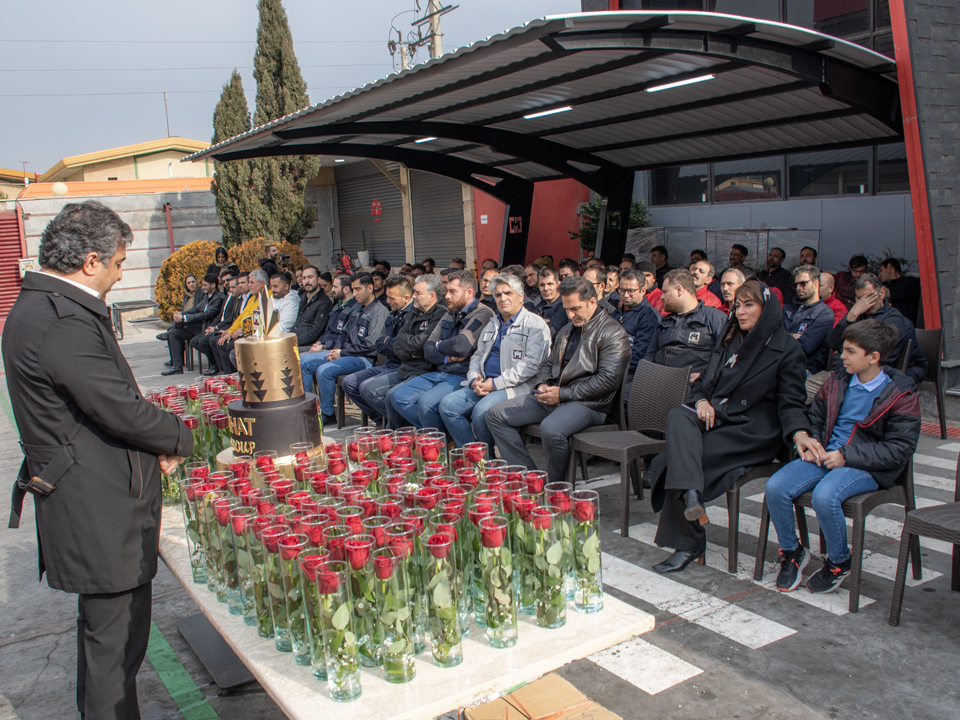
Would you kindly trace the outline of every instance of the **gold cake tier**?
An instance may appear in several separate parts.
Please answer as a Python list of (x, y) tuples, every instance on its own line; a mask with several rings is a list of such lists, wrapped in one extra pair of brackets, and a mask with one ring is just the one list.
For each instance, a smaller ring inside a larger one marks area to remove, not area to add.
[(235, 344), (236, 356), (243, 402), (246, 407), (274, 403), (284, 403), (301, 398), (304, 394), (296, 334), (284, 333), (278, 337), (268, 337), (262, 340), (247, 338), (238, 339)]

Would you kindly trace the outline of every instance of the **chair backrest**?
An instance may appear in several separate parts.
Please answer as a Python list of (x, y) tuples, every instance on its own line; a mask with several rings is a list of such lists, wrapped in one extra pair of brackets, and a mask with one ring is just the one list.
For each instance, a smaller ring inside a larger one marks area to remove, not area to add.
[(898, 357), (894, 367), (904, 373), (909, 365), (909, 361), (912, 348), (912, 340), (907, 340), (903, 347), (899, 356)]
[(913, 456), (911, 455), (904, 469), (895, 481), (894, 485), (901, 485), (904, 489), (908, 500), (915, 498), (914, 481), (914, 473)]
[(608, 417), (609, 421), (616, 425), (618, 429), (622, 431), (627, 429), (627, 419), (624, 404), (624, 400), (628, 381), (630, 377), (629, 368), (625, 368), (623, 377), (620, 388), (616, 392), (613, 403), (613, 410)]
[(634, 431), (664, 433), (667, 413), (684, 402), (688, 391), (691, 367), (673, 368), (640, 360), (633, 378), (627, 411), (629, 429)]
[(916, 329), (916, 333), (919, 345), (922, 352), (927, 360), (928, 364), (927, 381), (937, 382), (940, 376), (942, 356), (943, 336), (943, 329)]

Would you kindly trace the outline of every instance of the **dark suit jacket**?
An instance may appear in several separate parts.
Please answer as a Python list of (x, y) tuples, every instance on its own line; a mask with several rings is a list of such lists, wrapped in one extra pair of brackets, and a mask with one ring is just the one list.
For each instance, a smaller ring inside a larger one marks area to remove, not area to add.
[(25, 276), (20, 294), (6, 321), (2, 349), (10, 399), (23, 445), (27, 477), (37, 476), (57, 489), (45, 497), (35, 497), (41, 577), (45, 568), (49, 586), (73, 593), (111, 593), (129, 590), (151, 580), (156, 575), (160, 527), (161, 493), (158, 454), (188, 456), (193, 450), (192, 434), (181, 420), (145, 401), (112, 332), (108, 309), (102, 300), (58, 278), (33, 271)]
[(215, 322), (210, 323), (206, 326), (213, 326), (219, 330), (224, 330), (230, 327), (239, 313), (242, 303), (242, 297), (235, 297), (232, 295), (228, 295), (218, 315), (214, 318)]
[(216, 291), (208, 296), (204, 295), (198, 303), (188, 312), (183, 314), (183, 323), (186, 328), (195, 332), (200, 332), (210, 321), (218, 318), (221, 312), (225, 297), (223, 293)]
[(325, 331), (333, 306), (328, 296), (321, 290), (317, 290), (311, 299), (307, 295), (301, 296), (297, 318), (291, 330), (297, 335), (297, 346), (308, 346), (316, 342)]

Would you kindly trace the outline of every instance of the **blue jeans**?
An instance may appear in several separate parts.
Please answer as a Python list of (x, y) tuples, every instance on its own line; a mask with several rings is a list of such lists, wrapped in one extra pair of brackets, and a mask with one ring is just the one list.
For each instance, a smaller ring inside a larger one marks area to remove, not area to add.
[(313, 392), (315, 374), (318, 368), (323, 364), (327, 362), (327, 351), (300, 354), (300, 362), (303, 381), (303, 387), (305, 392)]
[(495, 405), (508, 399), (507, 390), (496, 390), (483, 397), (476, 395), (472, 388), (466, 387), (445, 396), (439, 403), (439, 414), (450, 435), (458, 447), (476, 441), (487, 443), (492, 454), (494, 443), (493, 437), (487, 428), (485, 418), (487, 411)]
[(372, 409), (370, 405), (365, 401), (360, 388), (366, 381), (390, 372), (387, 368), (380, 366), (373, 366), (347, 376), (342, 381), (342, 387), (344, 392), (367, 417), (372, 424), (378, 424), (382, 418), (382, 414), (378, 411)]
[(815, 511), (820, 529), (826, 541), (828, 558), (835, 564), (846, 562), (851, 554), (847, 543), (846, 522), (841, 509), (841, 503), (852, 496), (878, 489), (878, 485), (869, 472), (844, 466), (833, 470), (812, 463), (797, 459), (776, 472), (768, 481), (765, 489), (766, 499), (771, 519), (775, 527), (781, 549), (786, 552), (795, 550), (799, 544), (795, 527), (793, 499), (812, 489), (812, 504)]
[[(367, 414), (371, 421), (375, 422), (385, 419), (389, 420), (392, 408), (387, 398), (389, 391), (400, 384), (399, 374), (394, 370), (389, 370), (363, 380), (359, 386), (359, 392), (365, 405), (371, 409)], [(397, 429), (400, 425), (390, 428)], [(364, 407), (359, 402), (358, 407)]]
[(336, 380), (338, 376), (351, 374), (372, 366), (371, 362), (364, 357), (346, 356), (333, 361), (324, 362), (316, 372), (316, 376), (319, 392), (321, 411), (323, 415), (333, 415), (336, 389)]
[(394, 389), (391, 395), (391, 401), (395, 410), (409, 423), (419, 428), (432, 427), (445, 431), (438, 409), (441, 400), (447, 395), (460, 388), (460, 383), (464, 381), (464, 376), (433, 372), (413, 378)]

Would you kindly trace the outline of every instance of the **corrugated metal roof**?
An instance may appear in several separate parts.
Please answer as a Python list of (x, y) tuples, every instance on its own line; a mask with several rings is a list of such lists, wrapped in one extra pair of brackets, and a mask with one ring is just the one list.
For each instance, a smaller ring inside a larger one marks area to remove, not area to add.
[[(376, 157), (455, 177), (479, 187), (478, 175), (497, 178), (505, 187), (569, 175), (603, 195), (633, 171), (658, 166), (900, 140), (902, 133), (895, 64), (884, 56), (857, 45), (795, 26), (722, 14), (687, 12), (600, 12), (545, 17), (302, 110), (210, 148), (188, 159), (213, 156), (223, 160), (278, 154), (304, 153), (345, 157)], [(657, 86), (709, 76), (713, 78), (658, 91)], [(562, 112), (531, 118), (525, 116), (563, 108)]]
[[(89, 182), (64, 182), (68, 189), (67, 198), (80, 197), (182, 192), (210, 191), (212, 178), (173, 178), (171, 179)], [(41, 182), (32, 184), (24, 189), (18, 197), (22, 199), (54, 196), (52, 189), (56, 183), (45, 183)]]

